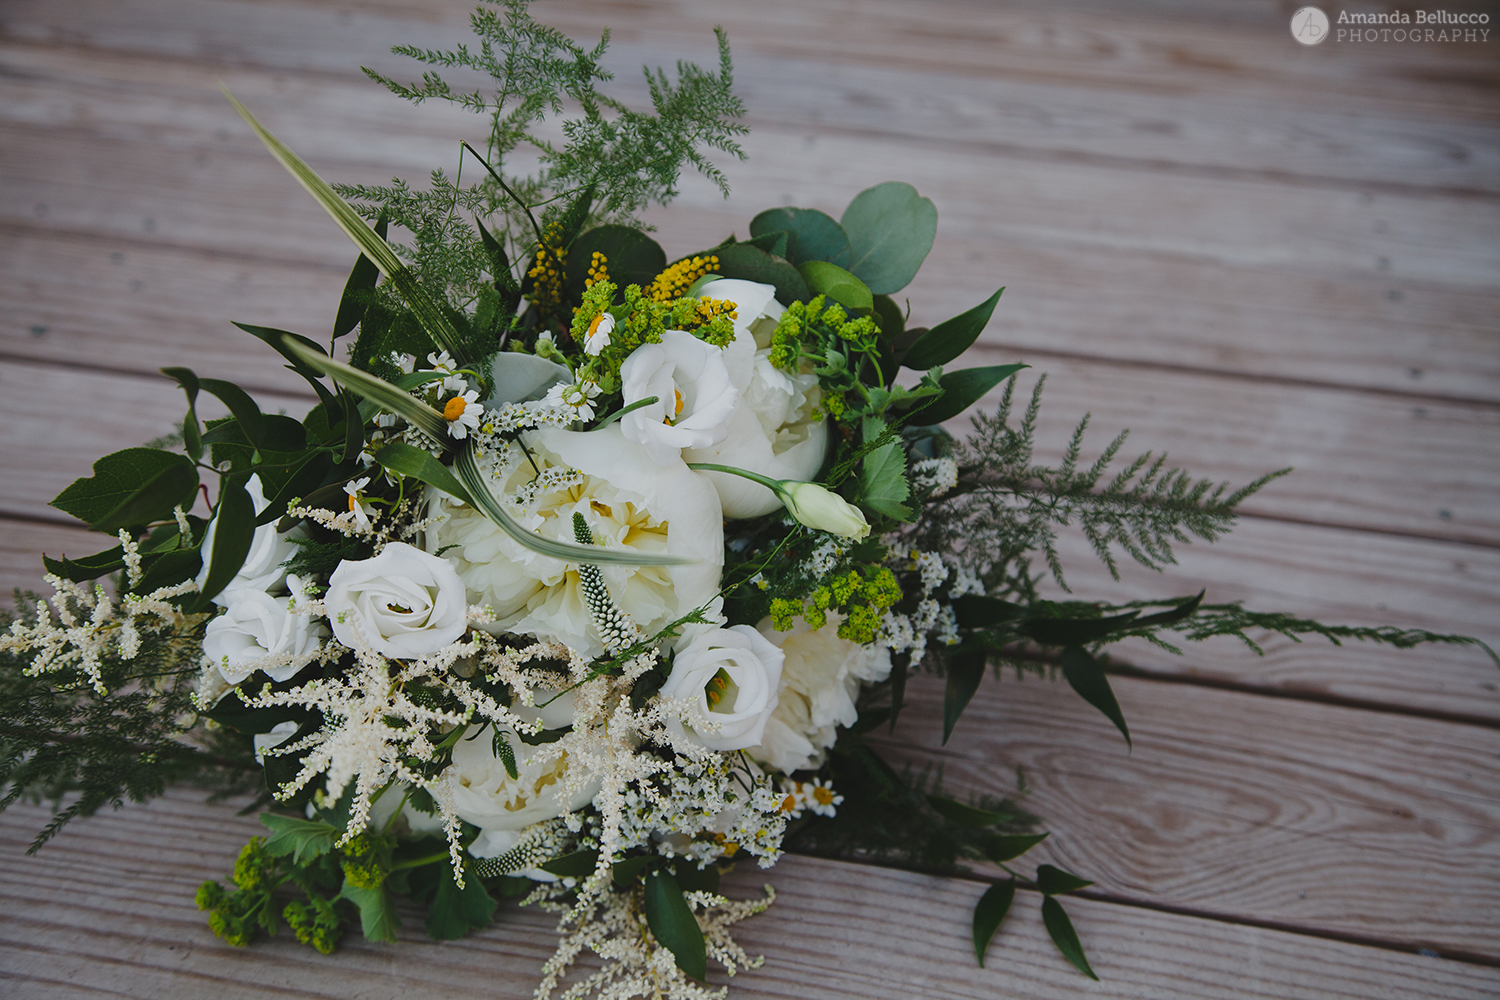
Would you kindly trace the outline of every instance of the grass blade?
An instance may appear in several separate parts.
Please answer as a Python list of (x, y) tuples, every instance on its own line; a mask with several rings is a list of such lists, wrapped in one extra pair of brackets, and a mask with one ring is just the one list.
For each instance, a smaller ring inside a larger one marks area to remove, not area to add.
[[(447, 422), (443, 415), (401, 389), (375, 376), (313, 350), (289, 338), (282, 338), (284, 347), (309, 366), (321, 372), (389, 412), (399, 415), (439, 444), (446, 444), (449, 438)], [(350, 419), (358, 419), (357, 415), (350, 414)]]

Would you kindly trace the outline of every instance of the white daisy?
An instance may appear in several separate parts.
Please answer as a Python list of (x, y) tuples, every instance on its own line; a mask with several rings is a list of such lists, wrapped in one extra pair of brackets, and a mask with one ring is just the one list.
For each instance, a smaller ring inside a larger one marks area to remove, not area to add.
[(799, 786), (799, 790), (804, 794), (807, 807), (819, 815), (833, 818), (836, 814), (835, 807), (844, 801), (844, 797), (835, 793), (832, 788), (831, 783), (815, 777), (811, 782)]
[(596, 356), (611, 344), (611, 334), (615, 326), (615, 318), (609, 313), (605, 312), (599, 314), (591, 321), (584, 345), (585, 354)]
[(428, 354), (427, 361), (433, 370), (449, 373), (455, 372), (458, 366), (452, 357), (445, 351)]
[(549, 390), (542, 403), (556, 407), (569, 407), (573, 409), (575, 420), (586, 421), (593, 419), (595, 412), (592, 402), (601, 392), (600, 386), (595, 382), (584, 381), (573, 385), (558, 383)]
[(477, 403), (477, 391), (469, 390), (460, 395), (455, 395), (446, 402), (443, 409), (443, 415), (448, 422), (449, 432), (454, 438), (462, 440), (467, 437), (470, 430), (477, 429), (484, 412), (483, 406)]
[(369, 510), (366, 506), (360, 494), (370, 482), (369, 476), (345, 484), (343, 488), (348, 496), (349, 509), (354, 513), (356, 522), (361, 530), (368, 530), (370, 526)]

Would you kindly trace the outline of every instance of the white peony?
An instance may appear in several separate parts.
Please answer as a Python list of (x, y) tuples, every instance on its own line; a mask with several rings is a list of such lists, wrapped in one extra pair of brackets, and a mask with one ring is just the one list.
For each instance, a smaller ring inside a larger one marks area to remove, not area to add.
[(481, 835), (468, 849), (474, 857), (494, 857), (515, 845), (523, 828), (584, 807), (598, 794), (600, 782), (595, 778), (569, 800), (559, 798), (569, 764), (567, 754), (548, 744), (532, 746), (507, 733), (519, 777), (512, 779), (501, 760), (494, 754), (493, 729), (487, 726), (475, 733), (468, 733), (454, 745), (451, 765), (444, 773), (458, 817), (481, 828)]
[[(283, 564), (299, 550), (291, 540), (305, 533), (300, 525), (285, 534), (278, 533), (275, 521), (255, 528), (250, 549), (238, 573), (213, 600), (221, 607), (228, 607), (232, 591), (245, 589), (272, 592), (279, 590), (287, 579)], [(196, 580), (200, 587), (206, 582), (210, 567), (210, 557), (216, 535), (217, 517), (209, 522), (200, 549), (205, 559)], [(269, 503), (258, 475), (252, 475), (244, 485), (258, 516)]]
[(667, 330), (659, 343), (641, 345), (626, 358), (620, 372), (624, 405), (629, 405), (654, 396), (658, 401), (627, 413), (619, 422), (626, 438), (642, 445), (653, 460), (664, 466), (678, 462), (682, 448), (703, 448), (723, 440), (727, 433), (726, 422), (738, 399), (740, 389), (731, 382), (723, 351), (683, 331)]
[[(723, 558), (722, 514), (713, 487), (682, 464), (658, 465), (640, 444), (627, 440), (614, 425), (586, 433), (546, 428), (523, 436), (530, 459), (515, 448), (516, 461), (501, 470), (492, 491), (502, 502), (533, 493), (524, 505), (508, 501), (507, 510), (522, 526), (550, 538), (573, 542), (573, 513), (582, 513), (598, 545), (685, 556), (695, 562), (674, 566), (600, 565), (600, 570), (611, 597), (649, 635), (716, 595)], [(538, 554), (511, 539), (481, 513), (444, 494), (433, 494), (429, 514), (443, 519), (424, 533), (428, 551), (442, 550), (467, 587), (470, 602), (491, 607), (498, 618), (488, 631), (528, 634), (563, 643), (592, 659), (605, 651), (583, 600), (576, 564)]]
[(768, 618), (756, 627), (763, 635), (780, 647), (784, 657), (778, 703), (767, 724), (761, 746), (749, 749), (750, 756), (785, 774), (820, 767), (836, 738), (837, 726), (851, 726), (857, 719), (855, 700), (861, 684), (885, 680), (891, 669), (890, 651), (882, 647), (866, 646), (837, 637), (839, 616), (831, 613), (824, 627), (814, 631), (801, 621), (788, 633), (774, 631)]
[(226, 593), (226, 610), (207, 625), (203, 641), (204, 654), (216, 667), (227, 684), (238, 685), (257, 670), (262, 670), (277, 682), (289, 681), (315, 656), (324, 633), (321, 623), (310, 615), (292, 612), (290, 605), (303, 595), (300, 580), (294, 575), (287, 578), (294, 596), (277, 598), (255, 589), (240, 589)]
[(336, 638), (354, 650), (369, 645), (382, 655), (395, 658), (411, 658), (429, 655), (458, 640), (467, 632), (467, 608), (463, 583), (448, 562), (405, 543), (394, 542), (372, 559), (342, 562), (330, 578), (325, 604)]
[[(736, 302), (736, 339), (724, 351), (727, 369), (740, 397), (727, 422), (727, 433), (721, 441), (705, 446), (692, 446), (682, 451), (684, 461), (720, 464), (741, 468), (778, 480), (811, 480), (821, 468), (827, 451), (827, 423), (813, 418), (821, 394), (816, 377), (810, 370), (791, 375), (770, 364), (770, 342), (783, 308), (774, 298), (774, 286), (734, 279), (720, 279), (703, 285), (701, 294)], [(703, 472), (718, 491), (725, 517), (744, 518), (772, 513), (782, 505), (770, 489), (738, 476), (714, 472)]]
[[(720, 725), (717, 732), (692, 732), (693, 739), (714, 750), (731, 751), (759, 745), (768, 720), (776, 706), (784, 653), (752, 627), (741, 625), (726, 628), (700, 625), (690, 626), (679, 639), (671, 673), (660, 691), (664, 699), (692, 698), (703, 717)], [(672, 718), (668, 724), (679, 735), (688, 729), (680, 719)]]

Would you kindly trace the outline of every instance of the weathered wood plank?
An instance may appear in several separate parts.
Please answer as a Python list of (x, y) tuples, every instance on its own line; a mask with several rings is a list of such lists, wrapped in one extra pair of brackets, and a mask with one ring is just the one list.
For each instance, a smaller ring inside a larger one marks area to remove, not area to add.
[(1044, 817), (1053, 835), (1026, 862), (1050, 861), (1093, 880), (1111, 897), (1164, 904), (1204, 913), (1500, 958), (1493, 928), (1500, 913), (1500, 776), (1495, 767), (1494, 729), (1118, 677), (1113, 686), (1135, 741), (1131, 753), (1109, 722), (1060, 682), (989, 680), (959, 722), (947, 747), (940, 747), (942, 682), (917, 677), (890, 749), (912, 761), (941, 763), (950, 792), (1015, 793), (1016, 768), (1025, 769), (1026, 807)]
[(107, 540), (102, 534), (89, 531), (80, 524), (76, 527), (47, 523), (0, 520), (0, 607), (9, 612), (12, 608), (11, 595), (15, 589), (34, 592), (47, 596), (47, 588), (41, 579), (44, 569), (41, 559), (42, 553), (57, 559), (65, 555), (76, 558), (109, 548)]
[[(1103, 982), (1091, 984), (1065, 964), (1041, 931), (1036, 900), (1023, 892), (983, 971), (975, 966), (968, 942), (968, 914), (981, 887), (965, 882), (790, 856), (769, 872), (743, 868), (730, 879), (729, 892), (743, 899), (775, 884), (779, 900), (766, 914), (739, 926), (738, 939), (767, 963), (732, 979), (732, 997), (992, 997), (1047, 998), (1061, 996), (1306, 1000), (1417, 997), (1479, 998), (1500, 984), (1494, 968), (1081, 899), (1067, 905)], [(550, 917), (509, 907), (496, 927), (464, 940), (439, 944), (425, 940), (415, 911), (401, 910), (407, 926), (395, 946), (370, 945), (354, 935), (335, 956), (324, 957), (282, 938), (244, 950), (229, 948), (210, 936), (191, 899), (200, 880), (224, 877), (241, 842), (260, 830), (253, 819), (195, 801), (191, 792), (174, 792), (150, 805), (82, 821), (33, 859), (19, 856), (42, 812), (22, 806), (0, 818), (0, 846), (7, 858), (0, 884), (0, 971), (11, 997), (36, 998), (95, 996), (245, 998), (527, 996), (554, 943)]]

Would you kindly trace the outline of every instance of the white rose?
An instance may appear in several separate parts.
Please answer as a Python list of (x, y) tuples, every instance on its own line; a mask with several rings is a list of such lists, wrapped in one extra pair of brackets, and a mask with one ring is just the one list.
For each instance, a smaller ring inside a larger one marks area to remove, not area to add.
[[(663, 467), (613, 425), (586, 433), (547, 428), (523, 436), (530, 459), (515, 448), (515, 463), (498, 471), (493, 492), (522, 527), (554, 539), (574, 542), (573, 513), (582, 513), (598, 544), (653, 553), (668, 553), (692, 559), (692, 563), (673, 566), (600, 565), (599, 569), (612, 599), (650, 635), (716, 594), (723, 558), (722, 515), (714, 488), (679, 462)], [(443, 550), (468, 588), (469, 602), (492, 607), (498, 620), (484, 626), (488, 631), (528, 634), (564, 643), (590, 659), (604, 651), (582, 596), (576, 564), (541, 555), (515, 542), (481, 513), (443, 494), (433, 494), (428, 515), (443, 518), (424, 533), (428, 551)], [(551, 489), (534, 486), (540, 476), (552, 480), (574, 469), (580, 474)], [(523, 506), (510, 501), (534, 489), (536, 494)]]
[(468, 629), (465, 587), (452, 566), (442, 559), (402, 542), (388, 544), (381, 554), (369, 560), (343, 561), (331, 576), (325, 602), (335, 636), (345, 645), (357, 649), (369, 645), (382, 655), (397, 658), (413, 658), (431, 654), (460, 639)]
[(785, 774), (819, 767), (836, 739), (837, 726), (851, 726), (857, 719), (855, 700), (861, 684), (884, 680), (892, 667), (888, 649), (859, 644), (837, 637), (840, 616), (831, 613), (824, 627), (814, 631), (801, 621), (788, 633), (774, 631), (768, 618), (757, 626), (759, 632), (778, 645), (785, 656), (777, 705), (765, 728), (762, 744), (749, 750), (750, 756)]
[(619, 422), (625, 437), (644, 446), (650, 457), (662, 466), (678, 462), (682, 448), (703, 448), (723, 440), (727, 432), (725, 424), (738, 399), (739, 390), (731, 381), (722, 350), (683, 331), (666, 330), (660, 343), (640, 345), (622, 364), (620, 375), (625, 406), (653, 396), (658, 401), (627, 413)]
[[(702, 294), (736, 303), (736, 339), (723, 351), (730, 378), (741, 396), (727, 421), (725, 438), (714, 444), (686, 448), (682, 454), (684, 461), (720, 464), (745, 469), (777, 480), (811, 480), (819, 472), (827, 452), (827, 422), (812, 419), (821, 395), (816, 376), (809, 370), (790, 375), (769, 363), (771, 336), (784, 309), (774, 298), (774, 286), (734, 279), (720, 279), (703, 285)], [(703, 472), (719, 493), (725, 517), (744, 518), (773, 513), (782, 504), (768, 488), (738, 476), (714, 472)]]
[[(273, 592), (281, 588), (286, 578), (284, 563), (299, 550), (291, 540), (305, 534), (300, 525), (284, 534), (277, 532), (276, 522), (272, 522), (255, 528), (250, 549), (238, 573), (213, 600), (222, 607), (228, 607), (229, 596), (233, 591), (246, 589)], [(210, 556), (216, 535), (217, 517), (209, 522), (200, 549), (205, 559), (196, 581), (201, 587), (206, 581), (210, 568)], [(263, 486), (258, 475), (252, 475), (244, 485), (258, 516), (269, 503), (263, 492)]]
[[(693, 732), (693, 737), (712, 750), (731, 751), (759, 745), (768, 720), (776, 706), (783, 665), (783, 652), (750, 626), (741, 625), (725, 628), (698, 626), (689, 628), (679, 640), (670, 676), (661, 689), (663, 699), (693, 698), (704, 718), (719, 724), (717, 732)], [(671, 719), (668, 725), (680, 734), (687, 728), (680, 719)]]
[(462, 819), (481, 828), (482, 834), (468, 850), (474, 857), (494, 857), (518, 842), (517, 832), (533, 824), (585, 807), (598, 793), (601, 783), (595, 779), (566, 801), (560, 797), (569, 764), (567, 754), (550, 744), (532, 746), (507, 733), (519, 777), (512, 779), (501, 760), (494, 754), (493, 731), (488, 725), (476, 733), (467, 733), (454, 746), (451, 765), (443, 774), (451, 790), (456, 811)]
[(275, 598), (261, 590), (241, 589), (228, 593), (226, 610), (207, 625), (203, 641), (204, 655), (214, 663), (226, 683), (237, 686), (257, 670), (262, 670), (277, 682), (289, 681), (314, 657), (324, 634), (321, 624), (310, 615), (292, 612), (290, 606), (302, 592), (297, 576), (289, 578), (296, 596)]

